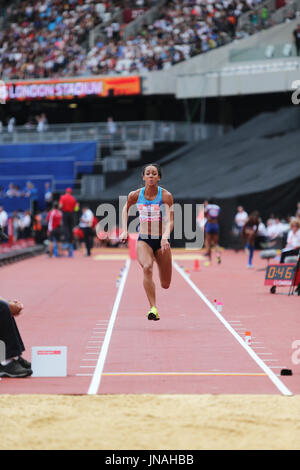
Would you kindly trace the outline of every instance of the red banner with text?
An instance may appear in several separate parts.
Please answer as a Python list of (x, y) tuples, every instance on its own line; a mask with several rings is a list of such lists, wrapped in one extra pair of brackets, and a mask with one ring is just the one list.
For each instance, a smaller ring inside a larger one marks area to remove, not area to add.
[(82, 98), (93, 96), (103, 97), (112, 96), (135, 95), (140, 94), (141, 90), (140, 83), (140, 76), (114, 77), (105, 78), (88, 78), (60, 79), (54, 80), (50, 79), (46, 79), (30, 81), (30, 80), (10, 82), (5, 82), (6, 91), (5, 101), (15, 100), (22, 101), (39, 99), (42, 100), (64, 100)]

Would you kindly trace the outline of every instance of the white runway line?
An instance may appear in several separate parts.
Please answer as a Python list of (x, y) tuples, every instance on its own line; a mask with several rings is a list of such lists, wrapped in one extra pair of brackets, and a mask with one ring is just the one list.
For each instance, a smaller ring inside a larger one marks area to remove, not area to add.
[(107, 328), (106, 333), (104, 340), (93, 377), (88, 390), (88, 395), (93, 395), (97, 394), (100, 384), (104, 366), (112, 333), (121, 300), (125, 285), (129, 270), (130, 264), (130, 257), (126, 261), (125, 268), (122, 276), (113, 307), (112, 311)]
[(234, 337), (240, 344), (248, 353), (261, 369), (266, 373), (269, 378), (283, 395), (292, 396), (293, 394), (277, 376), (253, 350), (247, 344), (237, 333), (217, 310), (201, 291), (186, 274), (174, 260), (173, 265), (176, 270), (185, 280), (195, 292), (203, 301), (210, 309), (214, 314), (223, 324), (226, 328)]

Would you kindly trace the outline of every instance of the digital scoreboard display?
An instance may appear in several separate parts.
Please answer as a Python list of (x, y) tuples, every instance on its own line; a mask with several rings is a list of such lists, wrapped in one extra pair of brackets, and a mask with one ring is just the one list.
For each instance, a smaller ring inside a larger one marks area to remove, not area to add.
[(294, 278), (296, 268), (296, 264), (279, 264), (275, 265), (269, 265), (266, 270), (265, 281), (265, 285), (280, 286), (290, 286)]

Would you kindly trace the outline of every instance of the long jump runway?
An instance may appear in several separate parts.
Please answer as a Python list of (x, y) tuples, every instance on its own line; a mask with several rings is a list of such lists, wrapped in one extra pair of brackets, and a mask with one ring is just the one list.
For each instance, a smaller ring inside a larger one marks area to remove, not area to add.
[[(0, 393), (5, 394), (171, 394), (276, 394), (290, 395), (299, 389), (299, 376), (281, 379), (264, 356), (245, 344), (242, 333), (224, 315), (217, 312), (212, 303), (212, 295), (221, 292), (224, 298), (231, 295), (223, 280), (218, 291), (218, 274), (222, 278), (232, 276), (232, 263), (226, 263), (232, 254), (224, 255), (224, 265), (205, 269), (201, 265), (201, 272), (188, 277), (174, 255), (174, 267), (172, 283), (169, 290), (160, 289), (156, 268), (155, 276), (159, 309), (161, 320), (157, 322), (148, 321), (146, 315), (148, 306), (142, 284), (142, 273), (137, 261), (128, 259), (126, 250), (109, 250), (89, 260), (77, 252), (74, 259), (48, 259), (42, 256), (0, 269), (1, 297), (21, 299), (25, 306), (24, 314), (17, 321), (27, 349), (24, 357), (30, 359), (31, 346), (68, 346), (68, 376), (64, 378), (49, 378), (3, 379), (0, 383)], [(250, 313), (242, 306), (240, 297), (235, 299), (243, 314)], [(245, 273), (245, 276), (259, 276), (261, 281), (263, 273)], [(116, 279), (122, 268), (123, 274), (118, 288)], [(265, 302), (273, 300), (265, 293)], [(234, 255), (237, 261), (243, 255)], [(202, 292), (201, 283), (204, 287), (206, 294)], [(263, 304), (258, 302), (258, 311)], [(280, 302), (288, 300), (281, 297)], [(192, 269), (192, 260), (188, 264)]]

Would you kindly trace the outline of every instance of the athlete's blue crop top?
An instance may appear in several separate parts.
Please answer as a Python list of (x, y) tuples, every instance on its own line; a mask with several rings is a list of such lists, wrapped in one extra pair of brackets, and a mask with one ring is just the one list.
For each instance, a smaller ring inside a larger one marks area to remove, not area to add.
[(139, 194), (139, 196), (136, 204), (139, 212), (139, 218), (141, 222), (157, 222), (162, 220), (162, 214), (161, 207), (163, 203), (162, 198), (162, 188), (158, 185), (158, 192), (156, 197), (154, 200), (150, 200), (146, 199), (144, 194), (145, 190), (145, 187), (142, 188)]

